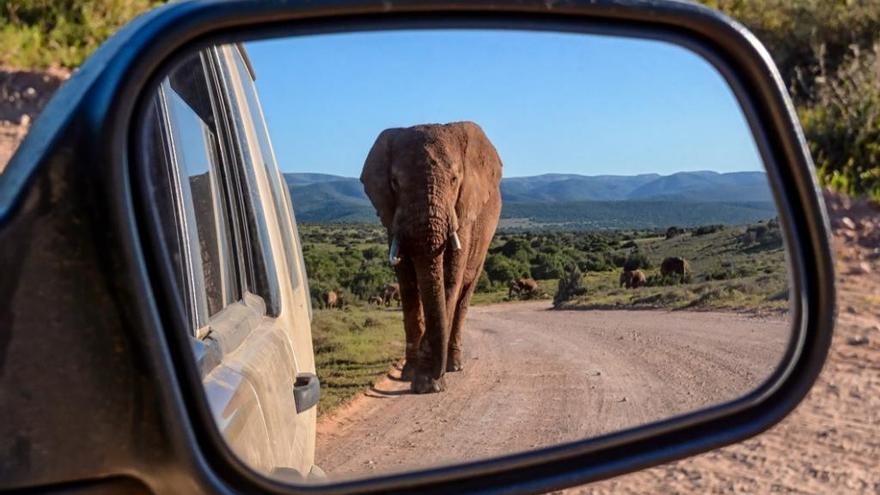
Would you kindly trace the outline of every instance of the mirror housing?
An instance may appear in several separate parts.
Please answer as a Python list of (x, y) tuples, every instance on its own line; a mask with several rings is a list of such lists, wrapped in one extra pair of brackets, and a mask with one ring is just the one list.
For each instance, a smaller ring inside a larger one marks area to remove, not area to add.
[[(3, 247), (0, 324), (8, 334), (0, 342), (2, 403), (0, 433), (8, 461), (1, 469), (4, 488), (63, 486), (103, 478), (136, 480), (156, 492), (250, 492), (289, 493), (318, 491), (360, 493), (395, 491), (462, 493), (486, 491), (541, 492), (594, 481), (706, 451), (756, 435), (782, 419), (801, 401), (816, 379), (828, 351), (834, 319), (834, 282), (828, 223), (806, 145), (792, 105), (769, 54), (745, 28), (708, 8), (672, 1), (651, 0), (546, 2), (505, 0), (476, 2), (345, 0), (323, 4), (243, 1), (174, 3), (136, 19), (102, 46), (55, 95), (0, 178), (0, 243)], [(762, 387), (734, 402), (627, 431), (487, 461), (323, 486), (286, 486), (253, 472), (231, 453), (218, 434), (202, 396), (198, 368), (190, 356), (188, 337), (174, 327), (184, 316), (182, 304), (173, 297), (171, 268), (156, 248), (156, 219), (148, 203), (144, 168), (132, 145), (138, 139), (132, 127), (144, 104), (142, 96), (173, 57), (194, 45), (276, 35), (419, 25), (505, 27), (609, 33), (672, 41), (700, 53), (720, 70), (740, 99), (763, 154), (783, 225), (792, 269), (793, 318), (796, 338), (778, 371)]]

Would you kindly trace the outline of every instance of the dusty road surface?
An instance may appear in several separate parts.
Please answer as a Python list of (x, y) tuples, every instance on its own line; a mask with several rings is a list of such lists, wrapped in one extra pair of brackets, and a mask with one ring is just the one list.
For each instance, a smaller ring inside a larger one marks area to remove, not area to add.
[(695, 457), (594, 484), (566, 490), (566, 494), (726, 494), (730, 493), (833, 494), (880, 494), (880, 209), (863, 201), (856, 201), (831, 193), (825, 193), (833, 227), (838, 285), (838, 320), (828, 360), (816, 383), (803, 403), (787, 418), (774, 428), (752, 439)]
[(390, 377), (319, 423), (317, 462), (330, 476), (348, 476), (481, 458), (580, 439), (668, 417), (737, 397), (758, 385), (776, 366), (786, 345), (790, 330), (785, 317), (764, 318), (726, 313), (649, 311), (549, 311), (547, 302), (501, 304), (471, 308), (465, 333), (465, 371), (448, 375), (447, 393), (417, 396), (409, 393), (408, 384)]

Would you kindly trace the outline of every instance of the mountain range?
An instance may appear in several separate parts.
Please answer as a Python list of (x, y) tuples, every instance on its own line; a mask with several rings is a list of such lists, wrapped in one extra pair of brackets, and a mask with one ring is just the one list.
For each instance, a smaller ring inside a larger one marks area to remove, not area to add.
[[(670, 175), (646, 174), (631, 176), (604, 175), (550, 174), (502, 179), (501, 187), (503, 204), (502, 225), (548, 224), (589, 228), (649, 228), (670, 225), (691, 225), (711, 223), (746, 223), (775, 216), (776, 212), (765, 172), (744, 172), (722, 173), (707, 171), (674, 173)], [(286, 173), (284, 178), (290, 188), (298, 219), (305, 222), (376, 222), (375, 211), (364, 193), (359, 179), (319, 173)]]

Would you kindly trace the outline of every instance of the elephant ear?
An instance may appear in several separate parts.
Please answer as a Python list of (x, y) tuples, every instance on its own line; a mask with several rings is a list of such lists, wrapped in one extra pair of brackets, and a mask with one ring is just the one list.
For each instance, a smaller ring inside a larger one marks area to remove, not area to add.
[(502, 172), (502, 162), (495, 148), (483, 131), (478, 125), (472, 122), (463, 122), (459, 124), (462, 133), (463, 161), (463, 176), (458, 201), (456, 205), (456, 212), (460, 222), (473, 222), (481, 211), (483, 206), (495, 195), (501, 194), (499, 188)]
[(365, 161), (360, 178), (366, 194), (372, 203), (383, 225), (387, 230), (391, 228), (395, 207), (395, 200), (391, 185), (391, 143), (400, 130), (395, 128), (382, 131), (377, 138), (370, 151)]

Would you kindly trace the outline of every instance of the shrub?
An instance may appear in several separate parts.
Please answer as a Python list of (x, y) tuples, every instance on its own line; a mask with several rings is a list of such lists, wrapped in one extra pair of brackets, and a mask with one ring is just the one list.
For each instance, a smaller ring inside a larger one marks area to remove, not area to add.
[(577, 267), (584, 272), (592, 272), (607, 271), (613, 269), (614, 266), (606, 255), (595, 254), (591, 253), (577, 261)]
[(553, 301), (554, 307), (558, 307), (563, 303), (586, 293), (586, 289), (583, 284), (582, 273), (577, 267), (574, 267), (559, 279), (555, 296)]
[(496, 283), (506, 283), (521, 276), (528, 276), (529, 268), (527, 264), (515, 262), (500, 254), (491, 254), (487, 257), (484, 268), (491, 282)]
[(56, 65), (72, 68), (77, 66), (108, 37), (133, 17), (163, 2), (150, 0), (9, 0), (0, 2), (0, 44), (4, 49), (0, 54), (0, 65), (9, 65), (21, 68), (43, 68)]
[(849, 194), (867, 194), (876, 199), (880, 199), (880, 63), (878, 59), (879, 43), (867, 50), (853, 49), (851, 54), (835, 73), (825, 75), (817, 85), (814, 102), (800, 111), (800, 116), (820, 177), (826, 184)]
[(626, 271), (631, 271), (639, 269), (648, 269), (652, 267), (652, 265), (645, 254), (637, 251), (632, 251), (623, 263), (623, 269)]
[(697, 236), (707, 235), (724, 230), (725, 226), (723, 225), (706, 225), (697, 227), (692, 230), (692, 235)]
[(483, 269), (477, 283), (476, 292), (489, 292), (493, 290), (493, 286), (491, 281), (486, 271)]
[(537, 255), (531, 268), (531, 272), (534, 277), (538, 279), (548, 279), (562, 277), (565, 271), (566, 260), (563, 256), (556, 254), (547, 254), (542, 252)]
[(671, 226), (666, 230), (665, 237), (667, 239), (671, 239), (680, 235), (684, 234), (684, 229), (675, 226)]

